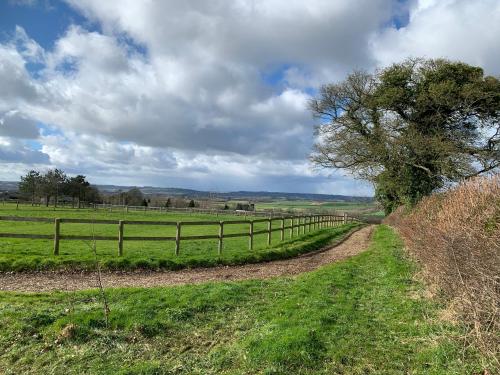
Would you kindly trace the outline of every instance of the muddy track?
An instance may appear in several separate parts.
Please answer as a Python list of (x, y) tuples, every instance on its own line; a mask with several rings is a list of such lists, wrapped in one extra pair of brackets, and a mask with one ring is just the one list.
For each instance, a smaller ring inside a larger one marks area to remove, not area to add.
[[(209, 268), (201, 268), (159, 272), (155, 271), (120, 272), (102, 272), (102, 283), (105, 288), (130, 287), (150, 287), (202, 283), (202, 282), (253, 279), (264, 279), (279, 276), (289, 276), (314, 270), (324, 265), (345, 259), (360, 253), (368, 248), (374, 226), (367, 226), (353, 233), (338, 245), (289, 259), (255, 264), (249, 264), (238, 266), (225, 266)], [(32, 292), (43, 292), (59, 290), (64, 291), (91, 289), (97, 287), (96, 275), (91, 273), (4, 273), (0, 275), (0, 290), (7, 291)]]

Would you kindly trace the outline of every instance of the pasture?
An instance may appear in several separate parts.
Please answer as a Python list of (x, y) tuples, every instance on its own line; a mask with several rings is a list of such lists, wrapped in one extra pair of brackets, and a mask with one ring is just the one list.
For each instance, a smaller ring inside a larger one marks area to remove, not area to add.
[[(279, 231), (274, 231), (269, 245), (266, 233), (255, 234), (253, 241), (253, 251), (248, 248), (249, 237), (225, 238), (223, 248), (219, 254), (218, 239), (182, 241), (178, 255), (175, 254), (175, 241), (125, 241), (123, 245), (123, 256), (118, 256), (117, 241), (98, 241), (96, 249), (98, 258), (104, 268), (113, 269), (132, 269), (137, 268), (160, 269), (174, 269), (197, 266), (211, 266), (219, 264), (238, 264), (290, 257), (325, 246), (329, 242), (344, 235), (357, 225), (349, 224), (326, 230), (322, 229), (305, 233), (294, 231), (294, 236), (290, 238), (290, 230), (285, 231), (285, 240), (281, 242)], [(53, 239), (22, 239), (0, 238), (0, 270), (75, 269), (94, 269), (96, 258), (92, 250), (90, 240), (72, 241), (60, 241), (58, 257), (53, 255)], [(97, 220), (166, 221), (181, 222), (243, 220), (240, 216), (148, 211), (113, 211), (84, 209), (33, 207), (29, 205), (8, 205), (0, 205), (0, 216), (8, 216)], [(62, 223), (60, 227), (60, 236), (117, 236), (118, 228), (116, 224)], [(0, 220), (0, 233), (31, 234), (54, 235), (54, 223), (38, 222), (17, 222)], [(127, 224), (125, 228), (125, 236), (150, 237), (175, 237), (176, 226)], [(215, 224), (211, 225), (196, 226), (184, 225), (182, 231), (182, 236), (218, 235), (220, 227)], [(224, 225), (224, 235), (248, 233), (248, 224)], [(256, 222), (253, 229), (257, 232), (265, 232), (268, 228), (266, 222)], [(279, 220), (272, 222), (272, 230), (278, 230), (281, 224)]]
[(274, 209), (287, 210), (314, 211), (333, 211), (354, 213), (367, 212), (375, 212), (380, 210), (379, 206), (374, 202), (343, 202), (300, 200), (274, 200), (276, 201), (264, 202), (256, 202), (255, 204), (256, 210), (270, 210)]

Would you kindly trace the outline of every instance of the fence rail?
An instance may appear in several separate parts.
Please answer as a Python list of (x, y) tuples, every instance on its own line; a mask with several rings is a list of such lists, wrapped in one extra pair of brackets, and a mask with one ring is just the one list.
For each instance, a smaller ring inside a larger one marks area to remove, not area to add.
[[(248, 249), (253, 250), (253, 240), (255, 235), (267, 234), (267, 244), (270, 246), (273, 232), (280, 232), (280, 241), (285, 240), (287, 230), (289, 238), (312, 231), (358, 221), (358, 219), (344, 213), (344, 215), (317, 215), (277, 217), (264, 219), (250, 220), (204, 221), (181, 221), (177, 222), (167, 221), (104, 220), (81, 219), (67, 218), (43, 218), (8, 216), (0, 216), (0, 221), (54, 223), (54, 234), (34, 234), (0, 233), (0, 238), (52, 239), (54, 243), (53, 255), (59, 255), (59, 242), (63, 240), (118, 241), (118, 255), (123, 256), (123, 241), (175, 241), (175, 255), (179, 254), (181, 241), (214, 239), (218, 239), (218, 253), (221, 254), (223, 247), (224, 238), (249, 237)], [(117, 225), (117, 236), (110, 236), (60, 235), (61, 223), (96, 224)], [(125, 224), (130, 225), (176, 226), (175, 236), (125, 236)], [(182, 235), (182, 229), (189, 226), (218, 226), (219, 230), (218, 234), (208, 235)], [(241, 225), (248, 224), (249, 228), (247, 232), (233, 233), (223, 233), (226, 227), (232, 225)], [(267, 229), (259, 230), (254, 229), (255, 223), (267, 223)], [(280, 226), (276, 228), (271, 227), (274, 221), (280, 221)], [(287, 220), (289, 225), (284, 224)]]

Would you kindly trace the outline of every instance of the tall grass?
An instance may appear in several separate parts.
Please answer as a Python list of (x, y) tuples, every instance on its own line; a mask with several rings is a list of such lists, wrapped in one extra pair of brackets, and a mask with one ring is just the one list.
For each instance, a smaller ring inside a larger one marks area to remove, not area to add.
[(434, 283), (450, 302), (451, 309), (467, 326), (469, 334), (466, 343), (474, 342), (498, 366), (498, 350), (500, 346), (500, 310), (500, 174), (492, 177), (480, 177), (464, 182), (452, 190), (425, 198), (409, 214), (401, 208), (385, 220), (398, 228), (405, 240), (410, 252), (423, 266), (425, 276)]

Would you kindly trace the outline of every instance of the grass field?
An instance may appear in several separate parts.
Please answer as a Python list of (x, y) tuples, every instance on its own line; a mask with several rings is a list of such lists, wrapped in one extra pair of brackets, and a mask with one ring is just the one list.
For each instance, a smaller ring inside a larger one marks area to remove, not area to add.
[(124, 289), (106, 290), (110, 305), (109, 328), (105, 327), (102, 307), (97, 291), (43, 294), (0, 293), (0, 372), (8, 374), (229, 374), (472, 374), (482, 369), (479, 357), (461, 344), (457, 338), (462, 332), (461, 327), (440, 320), (440, 305), (424, 297), (423, 288), (413, 277), (414, 268), (403, 255), (401, 242), (390, 228), (381, 226), (376, 229), (373, 245), (367, 252), (345, 261), (293, 278), (278, 278), (266, 281), (251, 281), (149, 289)]
[[(279, 240), (279, 232), (273, 233), (271, 246), (267, 246), (267, 235), (263, 234), (254, 236), (254, 250), (248, 250), (248, 238), (244, 237), (224, 239), (224, 247), (221, 257), (217, 252), (217, 240), (182, 241), (179, 256), (174, 255), (174, 241), (124, 241), (124, 256), (117, 257), (117, 241), (97, 241), (98, 256), (104, 268), (119, 269), (147, 268), (154, 269), (178, 269), (183, 267), (204, 266), (211, 266), (219, 264), (238, 264), (290, 257), (319, 248), (347, 233), (354, 225), (347, 225), (341, 227), (313, 232), (290, 239), (287, 230), (284, 243)], [(0, 271), (67, 268), (78, 269), (90, 269), (95, 267), (95, 258), (88, 241), (60, 241), (60, 256), (53, 256), (53, 240), (14, 239), (2, 238), (0, 242)], [(241, 217), (200, 214), (145, 212), (116, 212), (69, 209), (56, 209), (23, 205), (16, 210), (15, 205), (0, 205), (0, 216), (15, 216), (126, 220), (167, 221), (190, 221), (241, 220)], [(61, 235), (90, 235), (117, 236), (117, 225), (101, 225), (62, 223), (61, 228)], [(54, 225), (50, 223), (0, 221), (0, 232), (39, 234), (53, 234)], [(125, 236), (175, 236), (175, 227), (165, 226), (125, 225)], [(182, 235), (218, 234), (218, 225), (210, 226), (187, 226), (182, 228)], [(225, 234), (248, 232), (248, 224), (224, 226)], [(267, 229), (267, 223), (256, 223), (254, 231)], [(278, 228), (281, 222), (275, 221), (272, 228)]]
[(314, 211), (325, 210), (336, 210), (340, 212), (375, 212), (381, 210), (375, 202), (370, 203), (360, 202), (327, 202), (304, 200), (277, 200), (270, 202), (257, 202), (255, 205), (257, 210), (263, 210), (276, 209), (287, 210), (291, 209), (296, 210)]

